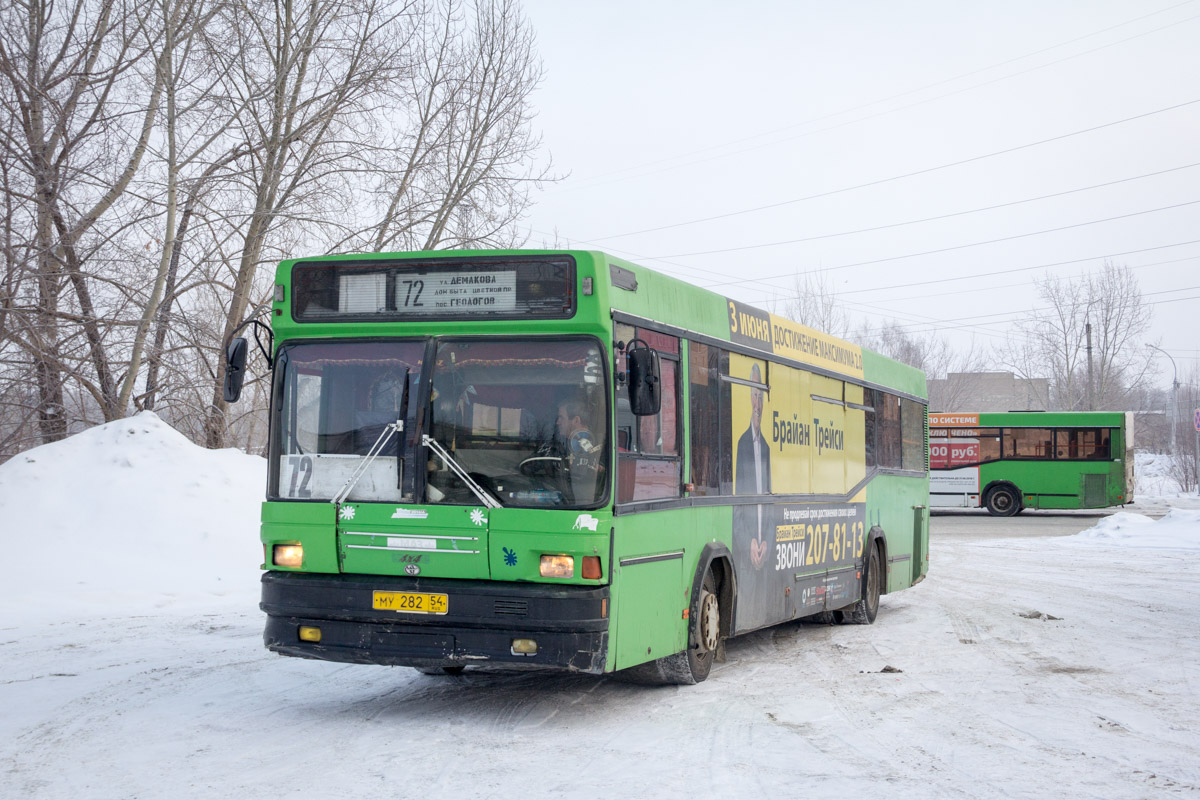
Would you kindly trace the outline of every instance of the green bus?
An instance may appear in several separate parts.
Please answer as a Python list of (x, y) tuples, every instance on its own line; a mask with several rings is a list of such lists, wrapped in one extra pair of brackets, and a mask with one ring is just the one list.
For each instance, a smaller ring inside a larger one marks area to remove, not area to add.
[[(266, 647), (284, 655), (454, 673), (476, 664), (538, 665), (591, 673), (625, 670), (637, 680), (685, 684), (704, 680), (729, 637), (806, 616), (860, 624), (874, 621), (881, 594), (909, 588), (928, 568), (928, 490), (925, 379), (921, 372), (840, 340), (603, 253), (582, 251), (455, 251), (318, 257), (283, 261), (277, 273), (268, 344), (258, 341), (273, 370), (267, 498), (261, 516)], [(226, 398), (236, 400), (244, 375), (248, 344), (240, 337), (227, 345)]]
[(1109, 412), (955, 412), (929, 414), (931, 506), (936, 507), (986, 507), (992, 515), (1009, 516), (1028, 508), (1039, 509), (1101, 508), (1134, 502), (1133, 418), (1131, 413)]

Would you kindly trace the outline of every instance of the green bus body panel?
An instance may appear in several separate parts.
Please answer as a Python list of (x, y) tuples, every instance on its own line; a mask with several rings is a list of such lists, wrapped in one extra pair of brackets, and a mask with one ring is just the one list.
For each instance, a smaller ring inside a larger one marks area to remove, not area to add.
[[(616, 521), (613, 546), (616, 569), (614, 573), (612, 622), (610, 645), (614, 650), (613, 668), (620, 669), (679, 651), (687, 645), (687, 621), (683, 615), (690, 605), (693, 579), (703, 547), (710, 542), (730, 546), (732, 514), (728, 505), (688, 509), (676, 509), (623, 516)], [(678, 557), (654, 561), (640, 560), (667, 555), (680, 552)]]
[[(352, 517), (336, 520), (332, 503), (270, 501), (263, 503), (261, 537), (269, 560), (273, 544), (303, 544), (303, 568), (286, 571), (388, 575), (416, 574), (441, 578), (484, 579), (514, 583), (611, 585), (606, 672), (682, 651), (687, 646), (688, 610), (701, 555), (708, 544), (733, 552), (733, 506), (705, 505), (615, 514), (612, 497), (606, 507), (587, 511), (351, 502)], [(295, 341), (463, 335), (519, 336), (584, 334), (598, 337), (611, 365), (614, 310), (728, 343), (731, 339), (726, 297), (597, 251), (513, 250), (507, 251), (455, 251), (326, 256), (282, 261), (275, 278), (285, 298), (272, 306), (275, 349)], [(291, 315), (293, 265), (308, 262), (488, 257), (569, 254), (576, 266), (576, 314), (568, 320), (503, 319), (355, 322), (296, 322)], [(886, 540), (887, 572), (884, 592), (899, 591), (928, 573), (928, 480), (917, 476), (874, 474), (865, 486), (866, 537), (881, 530)], [(863, 348), (861, 378), (845, 376), (847, 382), (880, 386), (918, 398), (927, 395), (923, 372)], [(680, 458), (688, 481), (690, 413), (687, 346), (680, 352)], [(571, 578), (542, 578), (538, 569), (542, 554), (573, 556), (576, 572)], [(609, 274), (612, 265), (631, 272), (637, 281), (636, 292), (615, 287)], [(399, 553), (385, 549), (389, 539), (426, 540), (424, 550)], [(822, 580), (827, 573), (820, 566), (796, 568), (797, 586)], [(601, 559), (601, 579), (584, 580), (579, 570), (586, 555)], [(584, 295), (579, 289), (590, 277), (593, 292)], [(608, 475), (616, 477), (615, 453), (608, 466)], [(734, 571), (750, 566), (729, 564)]]
[[(1018, 488), (1027, 507), (1033, 509), (1065, 509), (1098, 508), (1124, 504), (1130, 500), (1121, 494), (1124, 483), (1123, 463), (1109, 462), (1066, 461), (1045, 463), (1015, 460), (1004, 460), (980, 465), (980, 484), (981, 494), (996, 483), (1011, 483)], [(1085, 488), (1088, 475), (1100, 476), (1103, 480), (1103, 499), (1090, 503), (1085, 500)]]
[[(335, 507), (329, 502), (264, 502), (262, 506), (260, 536), (265, 548), (266, 568), (319, 573), (338, 573), (340, 569), (336, 538), (335, 519)], [(270, 563), (271, 549), (274, 544), (301, 544), (304, 550), (304, 559), (302, 568), (295, 570), (277, 567)]]
[(878, 475), (867, 486), (867, 516), (869, 528), (878, 526), (886, 535), (887, 577), (885, 589), (889, 593), (907, 588), (928, 574), (928, 483), (910, 478), (886, 475)]
[[(415, 564), (422, 575), (468, 579), (486, 579), (490, 577), (488, 540), (489, 531), (487, 510), (480, 507), (431, 505), (417, 506), (371, 503), (342, 504), (343, 512), (348, 508), (356, 510), (353, 518), (339, 521), (339, 552), (343, 572), (357, 574), (403, 575), (410, 564)], [(384, 548), (401, 541), (407, 542), (409, 552), (403, 554)], [(392, 518), (398, 509), (406, 514), (404, 518)]]
[(1124, 413), (1096, 412), (980, 412), (980, 427), (1123, 427), (1125, 420)]
[(926, 376), (923, 372), (908, 365), (890, 359), (863, 347), (862, 351), (864, 374), (868, 381), (922, 398), (927, 396)]
[[(610, 574), (609, 551), (611, 511), (606, 508), (582, 513), (574, 510), (494, 509), (489, 512), (491, 521), (491, 546), (490, 551), (491, 577), (496, 580), (597, 585), (607, 583)], [(542, 578), (539, 573), (540, 557), (544, 554), (573, 556), (575, 573), (572, 578)], [(597, 580), (582, 579), (582, 557), (599, 557), (601, 566), (601, 578)]]

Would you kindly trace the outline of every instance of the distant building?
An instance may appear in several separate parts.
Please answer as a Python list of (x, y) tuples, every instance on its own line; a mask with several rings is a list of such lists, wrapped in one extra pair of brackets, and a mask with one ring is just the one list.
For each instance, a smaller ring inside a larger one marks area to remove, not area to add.
[(973, 411), (985, 412), (1027, 410), (1047, 410), (1046, 399), (1049, 395), (1049, 380), (1044, 378), (1024, 379), (1007, 372), (982, 372), (978, 373), (949, 373), (945, 379), (930, 379), (927, 383), (930, 401), (929, 411)]

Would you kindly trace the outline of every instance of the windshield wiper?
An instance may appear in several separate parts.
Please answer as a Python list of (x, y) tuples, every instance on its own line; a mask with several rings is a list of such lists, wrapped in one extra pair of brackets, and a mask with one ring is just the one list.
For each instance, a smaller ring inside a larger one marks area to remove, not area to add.
[[(338, 493), (330, 502), (339, 507), (345, 500), (372, 463), (384, 450), (392, 436), (403, 432), (408, 400), (408, 384), (409, 370), (405, 369), (402, 381), (403, 388), (398, 418), (395, 422), (385, 424), (379, 436)], [(397, 447), (398, 485), (402, 480), (404, 461), (401, 447)]]
[[(399, 419), (394, 422), (385, 424), (382, 432), (363, 459), (359, 463), (340, 491), (330, 502), (339, 506), (348, 496), (375, 458), (379, 456), (393, 435), (400, 433), (404, 430), (404, 419)], [(401, 466), (404, 460), (400, 459)]]
[(485, 507), (492, 509), (502, 507), (500, 503), (480, 486), (455, 460), (443, 446), (436, 439), (424, 433), (421, 438), (422, 444), (433, 450), (466, 485)]

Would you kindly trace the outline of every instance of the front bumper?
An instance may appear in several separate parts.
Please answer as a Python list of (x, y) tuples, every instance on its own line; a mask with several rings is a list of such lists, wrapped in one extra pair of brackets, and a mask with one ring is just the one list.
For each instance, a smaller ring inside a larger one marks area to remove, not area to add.
[[(268, 616), (264, 637), (266, 648), (285, 655), (351, 663), (424, 667), (495, 663), (548, 666), (599, 674), (604, 671), (608, 634), (608, 587), (558, 585), (402, 577), (268, 572), (263, 575), (261, 608)], [(372, 597), (375, 590), (443, 593), (449, 596), (449, 612), (444, 615), (413, 614), (373, 609)], [(534, 655), (513, 654), (511, 647), (514, 638), (534, 639), (539, 647)], [(321, 628), (321, 642), (313, 643), (298, 638), (301, 625)]]

